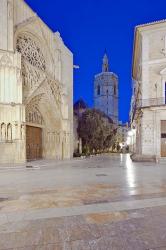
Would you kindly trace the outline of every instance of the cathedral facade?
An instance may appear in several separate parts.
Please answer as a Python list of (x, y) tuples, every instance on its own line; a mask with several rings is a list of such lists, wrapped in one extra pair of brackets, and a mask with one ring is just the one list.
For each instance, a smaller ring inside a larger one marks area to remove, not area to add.
[(111, 72), (110, 73), (109, 65), (109, 61), (106, 52), (103, 58), (102, 72), (96, 75), (95, 74), (94, 87), (94, 105), (95, 109), (97, 109), (103, 112), (111, 118), (114, 123), (114, 124), (118, 125), (118, 77), (115, 73)]
[(54, 33), (44, 23), (23, 0), (1, 0), (0, 3), (0, 163), (20, 163), (35, 159), (66, 159), (72, 157), (73, 153), (73, 56), (71, 51), (65, 46), (58, 32)]

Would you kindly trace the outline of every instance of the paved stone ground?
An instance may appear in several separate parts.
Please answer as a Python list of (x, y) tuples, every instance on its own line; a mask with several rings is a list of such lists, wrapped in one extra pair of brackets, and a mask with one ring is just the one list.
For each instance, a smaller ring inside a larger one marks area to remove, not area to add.
[(0, 167), (0, 249), (51, 250), (162, 250), (166, 250), (166, 165), (155, 164), (151, 163), (131, 163), (129, 155), (106, 155), (82, 160), (78, 159), (70, 161), (61, 162), (47, 161), (39, 161), (28, 164), (35, 167), (26, 169), (24, 165), (11, 169), (12, 165), (6, 168)]

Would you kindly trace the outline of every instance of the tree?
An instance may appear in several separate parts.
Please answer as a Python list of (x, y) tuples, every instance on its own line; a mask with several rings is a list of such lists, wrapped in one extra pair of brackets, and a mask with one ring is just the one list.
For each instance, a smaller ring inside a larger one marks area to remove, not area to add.
[(83, 113), (81, 117), (79, 117), (78, 126), (78, 134), (81, 139), (82, 137), (83, 151), (87, 153), (92, 153), (95, 149), (95, 152), (99, 151), (103, 151), (110, 148), (114, 142), (113, 137), (114, 139), (115, 132), (112, 120), (102, 112), (98, 110), (92, 109), (88, 109)]

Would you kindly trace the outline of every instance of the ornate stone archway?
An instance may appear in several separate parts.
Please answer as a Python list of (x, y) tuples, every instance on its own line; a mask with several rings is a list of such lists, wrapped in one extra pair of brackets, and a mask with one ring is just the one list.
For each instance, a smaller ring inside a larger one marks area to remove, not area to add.
[(62, 90), (60, 85), (55, 80), (51, 78), (47, 71), (46, 62), (39, 43), (32, 39), (32, 36), (27, 36), (29, 35), (24, 33), (18, 35), (16, 47), (19, 53), (21, 53), (22, 57), (22, 66), (23, 88), (23, 101), (25, 105), (26, 125), (26, 153), (28, 159), (36, 159), (44, 157), (49, 158), (55, 158), (59, 153), (59, 146), (61, 143), (61, 138), (62, 122), (61, 110), (62, 96)]

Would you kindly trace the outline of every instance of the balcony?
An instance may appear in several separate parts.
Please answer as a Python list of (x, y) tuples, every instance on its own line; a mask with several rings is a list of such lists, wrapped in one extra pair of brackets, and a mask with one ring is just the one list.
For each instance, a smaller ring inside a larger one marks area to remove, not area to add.
[(161, 97), (159, 98), (153, 98), (145, 99), (141, 99), (136, 102), (136, 109), (143, 108), (151, 107), (164, 106), (166, 105), (166, 97)]
[(166, 97), (159, 97), (161, 98), (157, 98), (141, 99), (135, 100), (132, 104), (131, 110), (130, 113), (130, 119), (132, 122), (134, 118), (137, 113), (138, 110), (144, 108), (156, 107), (165, 106), (166, 108)]

